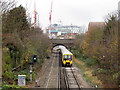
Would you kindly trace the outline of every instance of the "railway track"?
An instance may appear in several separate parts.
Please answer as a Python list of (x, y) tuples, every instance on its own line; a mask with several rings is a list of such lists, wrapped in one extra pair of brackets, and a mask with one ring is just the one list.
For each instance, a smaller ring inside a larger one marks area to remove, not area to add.
[(78, 81), (76, 76), (74, 67), (62, 67), (61, 62), (59, 62), (59, 66), (58, 71), (59, 69), (58, 74), (58, 88), (59, 90), (64, 89), (68, 90), (73, 89), (82, 90), (82, 89)]
[(82, 90), (82, 89), (76, 77), (76, 72), (75, 74), (76, 69), (73, 67), (63, 67), (62, 64), (62, 58), (60, 54), (61, 54), (59, 51), (59, 56), (58, 69), (58, 88), (59, 90), (64, 89), (69, 90), (73, 89)]
[(66, 87), (67, 90), (74, 89), (82, 90), (82, 89), (78, 81), (74, 72), (74, 68), (70, 67), (65, 67), (63, 70), (64, 75), (64, 79)]

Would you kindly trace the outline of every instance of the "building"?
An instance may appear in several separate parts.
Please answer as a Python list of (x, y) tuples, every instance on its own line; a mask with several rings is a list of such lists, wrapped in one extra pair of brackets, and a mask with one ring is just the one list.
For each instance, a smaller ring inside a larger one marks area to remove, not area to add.
[[(74, 25), (66, 25), (66, 26), (62, 26), (60, 24), (54, 24), (51, 26), (51, 31), (50, 30), (51, 38), (55, 39), (55, 38), (59, 38), (59, 39), (70, 39), (70, 38), (75, 38), (75, 35), (79, 34), (84, 33), (84, 30), (82, 29), (82, 27), (79, 26), (74, 26)], [(49, 32), (48, 30), (47, 32)], [(48, 28), (49, 28), (49, 27)], [(49, 30), (49, 29), (48, 29)]]
[(103, 22), (90, 22), (88, 26), (88, 30), (93, 30), (91, 29), (97, 28), (104, 29), (105, 23)]

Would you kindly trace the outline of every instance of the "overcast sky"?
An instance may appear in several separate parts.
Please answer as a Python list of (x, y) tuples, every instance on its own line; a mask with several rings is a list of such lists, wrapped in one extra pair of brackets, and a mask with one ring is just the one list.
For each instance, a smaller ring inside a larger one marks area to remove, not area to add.
[[(52, 24), (57, 23), (59, 23), (59, 21), (62, 21), (62, 24), (65, 25), (76, 25), (81, 26), (86, 25), (84, 26), (88, 27), (89, 22), (103, 22), (105, 18), (105, 16), (114, 11), (118, 9), (118, 4), (119, 0), (35, 0), (36, 2), (36, 11), (38, 12), (40, 25), (44, 28), (48, 26), (49, 24), (49, 13), (51, 9), (51, 1), (53, 2), (52, 19)], [(29, 12), (32, 18), (32, 22), (33, 21), (34, 15), (34, 0), (14, 0), (18, 2), (17, 5), (17, 6), (21, 4), (25, 7), (27, 7), (27, 13), (28, 12)], [(26, 5), (27, 3), (27, 6)]]

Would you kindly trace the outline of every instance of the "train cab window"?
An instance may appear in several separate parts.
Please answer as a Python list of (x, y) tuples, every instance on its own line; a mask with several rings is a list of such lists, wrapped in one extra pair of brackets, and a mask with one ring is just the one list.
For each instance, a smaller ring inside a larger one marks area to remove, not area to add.
[(68, 55), (68, 59), (72, 60), (70, 59), (72, 59), (72, 55)]
[(67, 60), (67, 55), (64, 55), (64, 60)]
[(64, 55), (64, 60), (72, 60), (72, 55)]

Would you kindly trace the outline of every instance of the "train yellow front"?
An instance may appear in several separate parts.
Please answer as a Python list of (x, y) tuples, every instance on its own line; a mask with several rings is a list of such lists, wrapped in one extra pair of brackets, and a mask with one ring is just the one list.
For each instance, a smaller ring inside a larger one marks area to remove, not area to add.
[(72, 66), (73, 60), (73, 54), (65, 47), (61, 45), (59, 46), (61, 54), (62, 59), (61, 57), (62, 61), (62, 65), (64, 66), (68, 65), (66, 66)]

